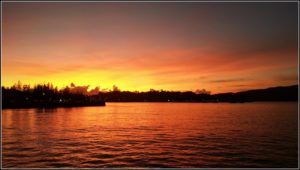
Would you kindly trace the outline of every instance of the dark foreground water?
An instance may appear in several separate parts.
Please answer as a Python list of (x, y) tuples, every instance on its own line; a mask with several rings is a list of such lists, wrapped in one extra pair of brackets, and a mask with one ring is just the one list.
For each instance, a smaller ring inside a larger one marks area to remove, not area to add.
[(213, 167), (297, 167), (298, 146), (297, 142), (298, 138), (298, 115), (296, 102), (288, 102), (284, 103), (246, 103), (240, 104), (216, 103), (109, 103), (104, 107), (89, 107), (46, 109), (11, 109), (2, 111), (3, 167), (15, 167), (19, 168), (42, 167), (92, 167), (96, 168), (111, 167)]

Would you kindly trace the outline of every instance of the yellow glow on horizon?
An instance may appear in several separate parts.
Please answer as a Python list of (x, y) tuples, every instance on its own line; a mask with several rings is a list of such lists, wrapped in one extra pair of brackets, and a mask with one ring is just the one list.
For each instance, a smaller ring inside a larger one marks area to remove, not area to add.
[[(173, 5), (145, 4), (126, 5), (110, 4), (38, 4), (28, 3), (24, 4), (6, 3), (3, 8), (3, 36), (2, 71), (1, 75), (2, 85), (6, 87), (11, 86), (19, 81), (32, 86), (36, 84), (51, 83), (59, 88), (66, 87), (73, 83), (77, 86), (85, 86), (89, 85), (90, 89), (100, 86), (100, 90), (106, 89), (111, 90), (114, 84), (122, 91), (146, 91), (150, 89), (180, 91), (194, 91), (198, 89), (205, 89), (213, 93), (232, 92), (260, 88), (298, 84), (298, 50), (296, 25), (292, 22), (292, 15), (280, 15), (279, 9), (289, 10), (283, 6), (274, 8), (274, 15), (261, 11), (252, 10), (244, 13), (245, 17), (250, 19), (244, 21), (232, 15), (221, 15), (209, 11), (207, 7), (200, 4), (194, 5), (171, 7)], [(224, 10), (231, 14), (232, 9), (224, 6)], [(257, 27), (258, 20), (264, 28)], [(239, 9), (249, 10), (249, 8), (235, 8)], [(211, 9), (215, 10), (214, 3)], [(165, 11), (171, 9), (169, 13)], [(276, 17), (278, 21), (274, 22)]]

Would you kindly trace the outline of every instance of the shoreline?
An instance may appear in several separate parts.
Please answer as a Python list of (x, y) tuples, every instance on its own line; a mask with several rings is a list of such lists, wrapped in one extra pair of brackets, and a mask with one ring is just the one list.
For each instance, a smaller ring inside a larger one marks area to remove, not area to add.
[(2, 109), (14, 109), (31, 108), (61, 108), (78, 107), (82, 107), (97, 106), (101, 106), (103, 107), (107, 104), (104, 101), (103, 102), (91, 103), (86, 104), (86, 103), (81, 104), (75, 103), (77, 104), (71, 103), (67, 104), (65, 103), (57, 104), (59, 103), (52, 104), (54, 103), (48, 104), (29, 104), (13, 105), (7, 105), (3, 107), (3, 105), (2, 104)]
[(234, 102), (224, 101), (214, 102), (212, 101), (208, 102), (204, 102), (194, 101), (196, 102), (190, 101), (111, 101), (109, 102), (105, 102), (98, 104), (79, 105), (63, 105), (49, 106), (51, 105), (43, 106), (28, 106), (30, 105), (24, 106), (10, 106), (2, 107), (2, 110), (9, 109), (50, 109), (61, 108), (80, 107), (89, 107), (98, 106), (102, 107), (106, 106), (106, 103), (172, 103), (176, 104), (181, 103), (219, 103), (238, 104), (254, 103), (275, 102), (273, 103), (286, 102), (299, 102), (297, 101), (254, 101), (238, 102)]

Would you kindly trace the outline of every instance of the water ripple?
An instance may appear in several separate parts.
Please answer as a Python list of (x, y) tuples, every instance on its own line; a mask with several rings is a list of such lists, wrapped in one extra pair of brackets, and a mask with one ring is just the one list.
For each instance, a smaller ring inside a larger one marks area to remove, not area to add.
[[(180, 104), (154, 103), (116, 103), (103, 108), (92, 107), (74, 108), (70, 110), (59, 109), (55, 112), (36, 113), (30, 109), (19, 110), (20, 114), (14, 114), (8, 110), (3, 111), (4, 124), (3, 133), (3, 167), (9, 168), (121, 168), (242, 168), (297, 167), (298, 150), (297, 135), (297, 105), (281, 103), (271, 104), (238, 104), (234, 105), (218, 104), (196, 104), (184, 103)], [(123, 108), (130, 109), (124, 112)]]

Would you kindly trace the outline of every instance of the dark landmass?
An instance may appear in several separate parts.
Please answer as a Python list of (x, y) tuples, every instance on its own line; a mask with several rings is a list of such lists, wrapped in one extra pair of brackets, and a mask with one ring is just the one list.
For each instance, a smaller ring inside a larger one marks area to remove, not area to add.
[(66, 88), (62, 90), (56, 90), (58, 89), (53, 87), (50, 83), (46, 85), (38, 85), (33, 88), (25, 87), (20, 88), (15, 87), (7, 88), (2, 87), (2, 108), (44, 108), (65, 107), (88, 106), (105, 106), (105, 101), (97, 95), (88, 96), (83, 94), (78, 94), (70, 93), (69, 88)]
[(264, 89), (260, 89), (244, 91), (235, 93), (224, 93), (212, 95), (212, 99), (215, 100), (221, 101), (238, 102), (244, 102), (265, 101), (298, 101), (298, 85), (293, 85), (291, 86), (277, 87), (273, 87)]
[(186, 92), (161, 91), (151, 90), (147, 92), (137, 92), (119, 91), (105, 92), (107, 93), (100, 92), (99, 96), (108, 102), (229, 102), (233, 103), (238, 102), (243, 102), (266, 101), (298, 101), (298, 85), (291, 86), (279, 87), (274, 87), (265, 89), (261, 89), (245, 91), (234, 93), (230, 93), (210, 94), (209, 92), (203, 91), (202, 93)]
[(191, 91), (185, 92), (163, 91), (151, 90), (147, 92), (134, 92), (117, 90), (105, 92), (100, 92), (94, 95), (87, 95), (80, 93), (71, 93), (69, 86), (61, 90), (56, 90), (58, 89), (53, 87), (50, 83), (46, 85), (38, 85), (33, 88), (27, 87), (18, 87), (14, 86), (10, 88), (6, 88), (2, 87), (2, 95), (3, 99), (2, 104), (2, 108), (30, 108), (35, 107), (39, 108), (54, 107), (64, 107), (87, 106), (105, 106), (105, 102), (225, 102), (236, 103), (260, 101), (298, 101), (298, 85), (287, 86), (283, 87), (275, 87), (264, 89), (251, 90), (234, 93), (229, 93), (211, 94), (205, 90), (197, 93)]

